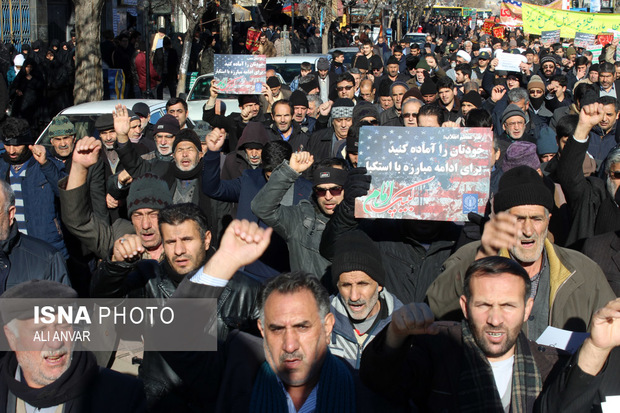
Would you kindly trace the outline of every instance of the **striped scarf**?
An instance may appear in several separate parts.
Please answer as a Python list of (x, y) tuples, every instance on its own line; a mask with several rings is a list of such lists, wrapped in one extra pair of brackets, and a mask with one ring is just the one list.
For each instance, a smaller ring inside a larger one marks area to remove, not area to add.
[[(316, 409), (317, 413), (331, 412), (336, 413), (353, 413), (355, 409), (355, 387), (352, 376), (345, 363), (334, 356), (328, 351), (322, 366), (320, 375)], [(250, 407), (250, 413), (284, 413), (288, 412), (286, 397), (278, 382), (275, 374), (266, 361), (262, 365), (255, 380)]]
[[(477, 345), (466, 320), (462, 321), (462, 331), (464, 359), (459, 379), (459, 401), (460, 411), (464, 413), (492, 412), (496, 413), (504, 411), (496, 386), (492, 370), (487, 358)], [(513, 365), (510, 412), (515, 413), (532, 412), (535, 400), (542, 390), (542, 381), (541, 376), (529, 347), (528, 340), (521, 331), (517, 339)]]

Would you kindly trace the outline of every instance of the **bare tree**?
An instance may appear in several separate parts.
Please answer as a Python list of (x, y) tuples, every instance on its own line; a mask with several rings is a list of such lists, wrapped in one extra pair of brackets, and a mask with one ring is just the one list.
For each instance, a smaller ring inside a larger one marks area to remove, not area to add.
[(73, 0), (75, 7), (75, 28), (77, 41), (76, 45), (75, 62), (76, 69), (75, 74), (74, 97), (74, 103), (77, 104), (92, 101), (103, 100), (103, 80), (101, 58), (100, 38), (101, 26), (101, 18), (104, 2), (104, 0)]
[(206, 11), (208, 2), (207, 0), (173, 0), (173, 6), (180, 8), (183, 12), (187, 20), (187, 30), (185, 34), (180, 66), (179, 86), (177, 86), (177, 94), (184, 93), (186, 92), (185, 87), (191, 49), (193, 39), (193, 35), (202, 17)]

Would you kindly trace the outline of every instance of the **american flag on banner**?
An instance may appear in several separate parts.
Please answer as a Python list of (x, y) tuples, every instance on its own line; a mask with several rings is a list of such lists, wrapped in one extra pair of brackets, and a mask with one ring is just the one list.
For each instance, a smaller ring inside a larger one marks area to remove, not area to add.
[(516, 27), (523, 26), (522, 15), (522, 9), (521, 11), (522, 3), (514, 0), (506, 0), (502, 2), (500, 12), (500, 24), (511, 27)]

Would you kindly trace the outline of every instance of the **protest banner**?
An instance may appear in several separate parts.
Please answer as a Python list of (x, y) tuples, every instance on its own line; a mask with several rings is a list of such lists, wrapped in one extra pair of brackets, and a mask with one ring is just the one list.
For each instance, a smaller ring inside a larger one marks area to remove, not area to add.
[(216, 54), (214, 57), (214, 77), (213, 81), (220, 90), (221, 93), (238, 94), (260, 94), (262, 91), (262, 86), (265, 82), (266, 64), (266, 57), (263, 55), (222, 55)]
[(498, 38), (500, 39), (504, 39), (505, 34), (505, 30), (504, 27), (500, 26), (497, 26), (493, 28), (493, 36)]
[(557, 30), (543, 31), (541, 32), (541, 36), (540, 40), (543, 45), (548, 45), (552, 44), (557, 43), (560, 41), (560, 31), (558, 28)]
[(568, 38), (574, 38), (577, 32), (596, 34), (607, 32), (620, 29), (620, 14), (592, 13), (575, 12), (551, 9), (534, 5), (523, 3), (522, 8), (523, 25), (525, 33), (539, 35), (544, 31), (561, 29), (561, 37)]
[(575, 35), (574, 42), (575, 47), (580, 47), (585, 48), (591, 45), (594, 45), (595, 43), (596, 38), (595, 34), (577, 32)]
[(525, 56), (519, 54), (503, 53), (498, 53), (496, 56), (498, 60), (498, 64), (495, 69), (496, 70), (517, 72), (521, 72), (520, 64), (528, 61)]
[(488, 34), (492, 34), (493, 26), (494, 28), (495, 24), (494, 20), (490, 19), (485, 21), (481, 30), (483, 33)]
[(360, 129), (358, 166), (365, 166), (372, 178), (369, 194), (356, 199), (355, 216), (359, 218), (385, 218), (454, 221), (465, 221), (469, 212), (484, 213), (489, 194), (490, 174), (490, 163), (493, 135), (490, 128), (373, 127), (364, 126)]
[(612, 33), (606, 33), (604, 34), (600, 34), (596, 37), (599, 45), (603, 46), (612, 43), (612, 42), (614, 38), (614, 34)]
[(602, 46), (600, 45), (591, 45), (585, 49), (591, 52), (592, 52), (593, 57), (592, 61), (594, 62), (598, 62), (599, 60), (599, 58), (602, 53)]

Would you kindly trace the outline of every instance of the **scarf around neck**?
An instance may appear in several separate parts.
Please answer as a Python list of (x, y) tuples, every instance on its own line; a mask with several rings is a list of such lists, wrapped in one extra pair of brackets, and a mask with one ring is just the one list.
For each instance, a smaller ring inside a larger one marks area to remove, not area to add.
[[(77, 398), (89, 390), (92, 381), (97, 375), (99, 370), (93, 353), (85, 351), (75, 351), (69, 367), (56, 381), (39, 389), (30, 388), (25, 382), (14, 379), (18, 364), (15, 352), (9, 352), (0, 362), (0, 400), (5, 397), (9, 391), (18, 398), (36, 408), (45, 408), (59, 405)], [(0, 406), (2, 410), (6, 408), (6, 398)]]
[[(331, 412), (336, 413), (351, 413), (355, 411), (355, 387), (351, 373), (343, 362), (328, 351), (322, 366), (319, 381), (316, 408), (317, 413)], [(266, 360), (260, 368), (254, 384), (250, 406), (250, 413), (284, 413), (288, 412), (286, 397), (273, 371)]]
[(189, 171), (182, 171), (177, 167), (176, 162), (172, 162), (172, 169), (174, 177), (181, 180), (192, 180), (198, 178), (198, 177), (202, 171), (203, 167), (203, 161), (201, 158), (196, 167)]
[[(459, 378), (459, 400), (460, 412), (465, 413), (469, 412), (473, 413), (484, 412), (503, 413), (504, 411), (489, 361), (475, 341), (472, 333), (469, 328), (467, 320), (462, 320), (463, 354), (464, 352), (463, 363)], [(542, 378), (529, 347), (528, 340), (521, 331), (517, 339), (513, 366), (510, 411), (514, 413), (533, 412), (534, 402), (542, 390)]]

